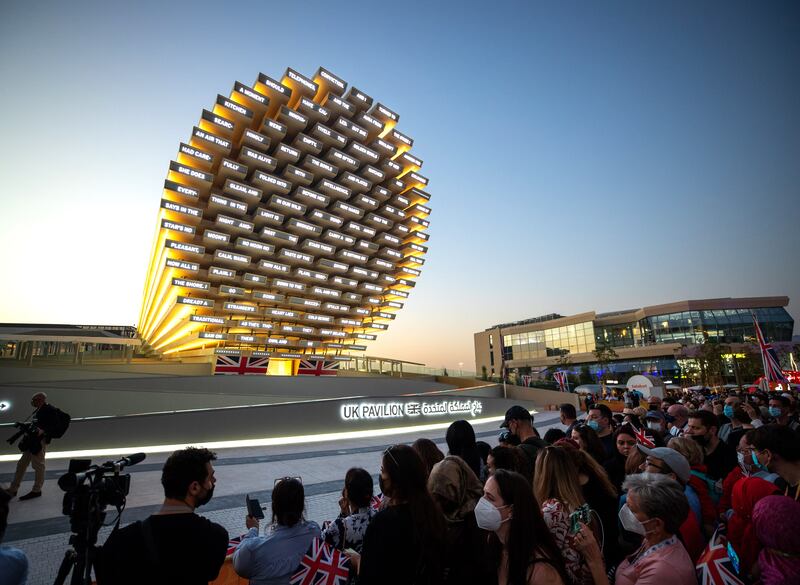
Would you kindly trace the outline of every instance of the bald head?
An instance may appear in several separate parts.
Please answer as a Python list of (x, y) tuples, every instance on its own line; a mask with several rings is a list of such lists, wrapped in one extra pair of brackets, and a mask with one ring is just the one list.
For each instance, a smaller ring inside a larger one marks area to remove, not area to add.
[(47, 403), (47, 394), (40, 392), (33, 395), (31, 399), (31, 405), (35, 408), (39, 408)]
[(690, 412), (688, 408), (681, 404), (674, 404), (667, 409), (667, 414), (675, 419), (675, 426), (681, 427), (688, 419), (689, 412)]

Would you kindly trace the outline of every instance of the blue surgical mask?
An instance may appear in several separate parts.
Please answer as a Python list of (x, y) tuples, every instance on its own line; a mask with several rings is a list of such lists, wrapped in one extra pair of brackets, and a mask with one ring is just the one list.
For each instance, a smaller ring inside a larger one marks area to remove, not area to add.
[(775, 418), (779, 418), (782, 414), (782, 409), (779, 407), (770, 406), (768, 409), (770, 416), (774, 417)]
[(733, 417), (734, 411), (734, 410), (733, 406), (729, 405), (725, 405), (723, 409), (723, 412), (725, 416), (729, 418), (729, 419)]
[(758, 459), (755, 451), (751, 451), (751, 457), (754, 465), (760, 470), (764, 471), (768, 471), (767, 467), (762, 464)]
[(591, 420), (587, 422), (587, 426), (588, 426), (597, 433), (600, 429), (600, 424), (595, 420)]

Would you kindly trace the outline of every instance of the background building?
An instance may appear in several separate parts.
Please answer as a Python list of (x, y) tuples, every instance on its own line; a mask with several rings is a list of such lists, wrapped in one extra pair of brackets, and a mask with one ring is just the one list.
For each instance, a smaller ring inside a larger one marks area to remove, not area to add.
[(745, 384), (762, 373), (752, 366), (757, 348), (752, 315), (756, 315), (765, 337), (788, 360), (793, 347), (792, 336), (794, 321), (785, 309), (789, 301), (788, 297), (757, 297), (691, 300), (607, 313), (588, 312), (570, 316), (551, 314), (521, 321), (496, 325), (474, 335), (476, 371), (489, 377), (500, 376), (504, 365), (512, 382), (519, 382), (524, 375), (542, 379), (558, 370), (568, 371), (578, 383), (592, 383), (605, 374), (622, 382), (635, 373), (648, 373), (677, 381), (712, 382), (715, 375), (725, 382), (737, 377)]

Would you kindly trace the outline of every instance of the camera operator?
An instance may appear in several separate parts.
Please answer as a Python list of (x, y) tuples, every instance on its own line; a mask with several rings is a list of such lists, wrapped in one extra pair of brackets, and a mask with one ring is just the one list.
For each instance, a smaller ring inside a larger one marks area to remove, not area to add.
[(165, 498), (160, 510), (142, 522), (136, 522), (112, 533), (102, 548), (96, 567), (98, 585), (159, 584), (205, 585), (217, 577), (226, 555), (229, 537), (225, 528), (194, 513), (197, 508), (208, 503), (212, 497), (216, 480), (211, 462), (216, 459), (215, 454), (207, 449), (191, 447), (173, 452), (164, 464), (161, 481), (164, 488)]
[(16, 496), (29, 464), (33, 467), (35, 474), (34, 485), (29, 493), (20, 497), (20, 501), (28, 500), (40, 497), (42, 493), (42, 489), (45, 478), (45, 454), (47, 446), (51, 439), (49, 432), (55, 429), (58, 424), (58, 410), (53, 406), (47, 403), (47, 396), (43, 393), (36, 393), (31, 400), (31, 405), (36, 409), (32, 416), (32, 432), (26, 435), (20, 445), (24, 449), (17, 465), (15, 476), (7, 491), (11, 497)]

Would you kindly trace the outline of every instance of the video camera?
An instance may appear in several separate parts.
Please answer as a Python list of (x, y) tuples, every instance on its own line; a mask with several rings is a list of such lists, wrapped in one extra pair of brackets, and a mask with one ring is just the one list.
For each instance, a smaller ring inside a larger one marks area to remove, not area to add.
[(97, 503), (104, 509), (108, 504), (117, 507), (122, 507), (129, 492), (130, 486), (130, 474), (119, 474), (123, 468), (141, 462), (147, 456), (143, 453), (137, 453), (114, 462), (109, 461), (101, 465), (91, 465), (91, 460), (71, 460), (68, 472), (59, 478), (58, 485), (65, 493), (62, 505), (62, 513), (73, 518), (78, 511), (76, 505), (83, 494), (90, 492), (97, 495)]
[(20, 429), (6, 441), (12, 446), (21, 437), (23, 437), (18, 446), (21, 452), (29, 451), (35, 455), (41, 450), (41, 438), (38, 434), (38, 427), (33, 423), (19, 422), (15, 422), (14, 426)]
[(69, 471), (59, 478), (58, 485), (65, 492), (62, 504), (62, 513), (70, 518), (71, 535), (69, 541), (72, 546), (66, 553), (55, 581), (55, 585), (62, 585), (72, 570), (71, 585), (90, 585), (92, 569), (96, 557), (97, 549), (96, 545), (98, 533), (106, 518), (106, 507), (111, 504), (117, 509), (120, 519), (130, 488), (130, 475), (120, 473), (125, 467), (137, 464), (146, 458), (145, 453), (137, 453), (115, 461), (109, 461), (101, 465), (91, 465), (91, 460), (70, 460)]

